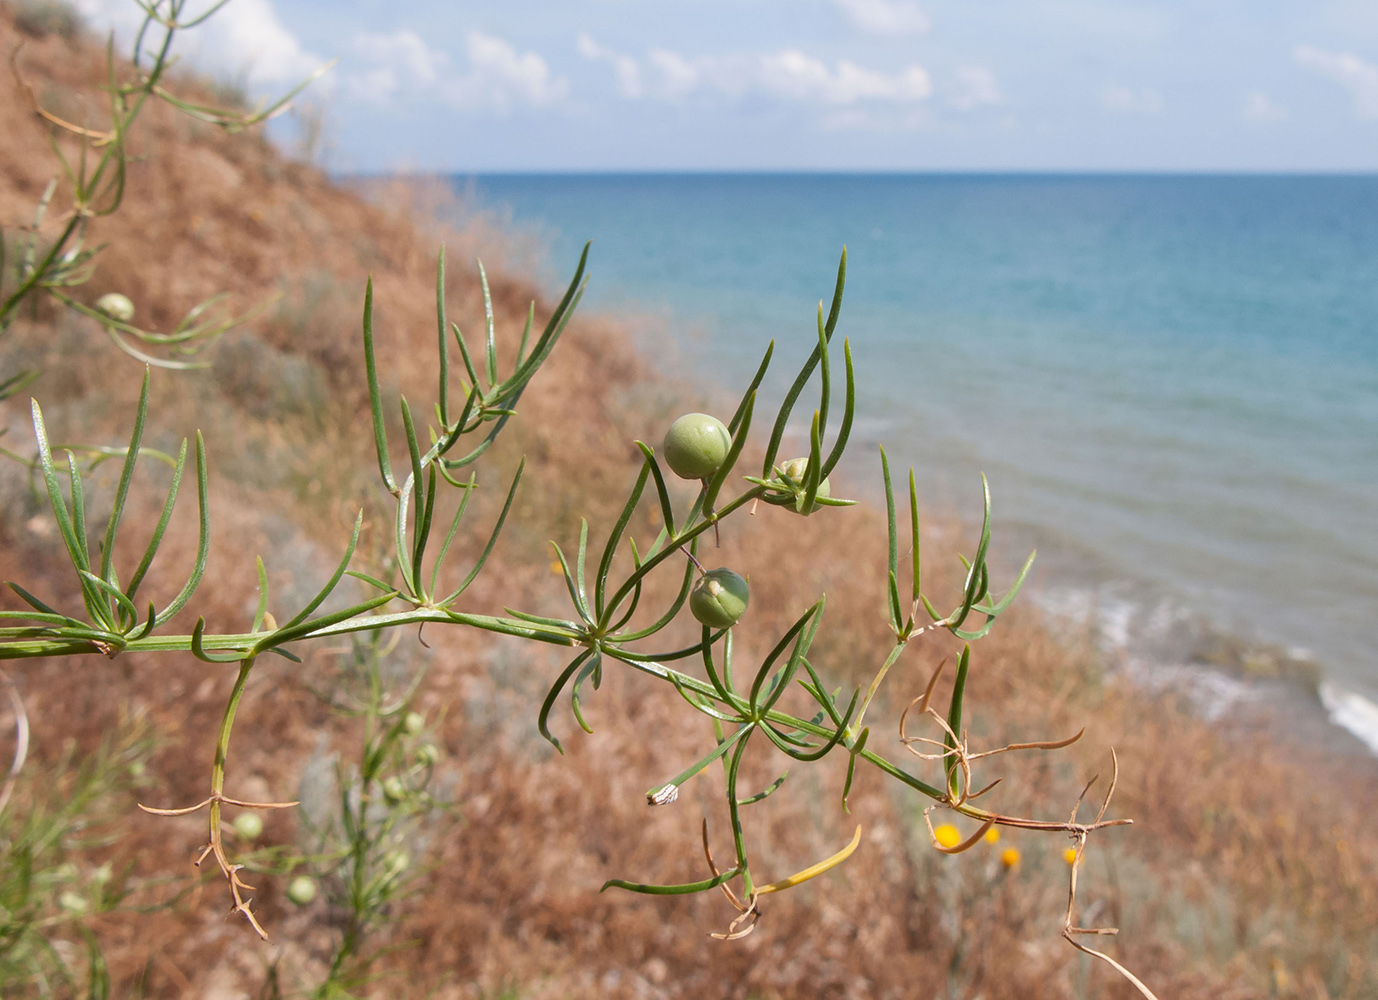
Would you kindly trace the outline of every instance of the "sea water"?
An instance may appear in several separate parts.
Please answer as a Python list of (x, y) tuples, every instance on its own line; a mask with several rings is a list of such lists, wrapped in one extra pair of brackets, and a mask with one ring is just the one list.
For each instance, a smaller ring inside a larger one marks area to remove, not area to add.
[(831, 296), (838, 253), (848, 247), (847, 289), (839, 333), (851, 342), (861, 389), (859, 449), (874, 482), (876, 460), (865, 439), (884, 440), (894, 465), (914, 465), (925, 498), (958, 511), (979, 510), (979, 471), (991, 479), (997, 528), (1040, 543), (1047, 605), (1093, 598), (1108, 632), (1132, 619), (1164, 626), (1193, 617), (1317, 660), (1326, 678), (1319, 691), (1332, 716), (1378, 751), (1378, 224), (1378, 178), (1366, 176), (686, 175), (460, 176), (455, 187), (548, 242), (551, 279), (571, 269), (584, 240), (593, 240), (587, 307), (652, 317), (676, 339), (682, 364), (727, 386), (745, 384), (771, 337), (782, 374), (816, 342), (816, 303)]

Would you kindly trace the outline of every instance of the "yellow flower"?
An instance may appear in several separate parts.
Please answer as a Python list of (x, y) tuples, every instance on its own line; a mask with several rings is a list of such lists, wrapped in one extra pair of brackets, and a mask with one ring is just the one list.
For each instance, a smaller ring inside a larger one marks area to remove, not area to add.
[(1008, 869), (1012, 869), (1020, 863), (1021, 855), (1017, 848), (1006, 848), (1001, 854), (1000, 859), (1002, 865)]
[(960, 833), (955, 826), (948, 824), (944, 824), (937, 827), (934, 831), (934, 836), (939, 845), (945, 848), (951, 848), (956, 846), (961, 842), (962, 838)]
[(1069, 847), (1063, 853), (1064, 860), (1069, 865), (1075, 864), (1077, 853), (1076, 848)]
[(998, 842), (1000, 838), (1000, 833), (997, 827), (992, 827), (984, 834), (984, 840), (988, 843), (994, 844)]

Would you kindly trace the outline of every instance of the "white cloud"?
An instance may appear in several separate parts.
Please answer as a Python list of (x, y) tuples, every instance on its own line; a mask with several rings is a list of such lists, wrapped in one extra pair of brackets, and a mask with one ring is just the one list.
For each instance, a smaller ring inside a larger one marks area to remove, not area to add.
[(1355, 117), (1362, 119), (1378, 119), (1378, 66), (1349, 53), (1333, 53), (1303, 45), (1295, 49), (1294, 56), (1297, 63), (1336, 82), (1349, 92), (1354, 102)]
[[(199, 71), (230, 80), (242, 80), (252, 91), (260, 92), (294, 86), (326, 61), (305, 49), (280, 18), (272, 0), (234, 0), (199, 26), (176, 33), (172, 51)], [(144, 19), (141, 10), (128, 0), (74, 0), (74, 6), (88, 21), (102, 31), (113, 30), (120, 44), (129, 45)], [(189, 4), (181, 20), (190, 20), (211, 6), (209, 0)]]
[(926, 33), (931, 27), (931, 19), (913, 0), (832, 0), (858, 28), (867, 32), (880, 35), (909, 35)]
[(713, 72), (716, 60), (706, 57), (692, 61), (677, 53), (662, 49), (652, 49), (648, 54), (648, 62), (658, 72), (663, 91), (668, 96), (677, 97), (686, 95), (696, 89), (704, 79), (716, 77), (720, 86), (729, 85), (729, 78)]
[(580, 33), (577, 42), (579, 52), (584, 58), (594, 61), (606, 61), (611, 64), (616, 75), (619, 93), (628, 98), (639, 98), (643, 92), (640, 68), (634, 57), (619, 53), (600, 45), (587, 33)]
[(949, 89), (948, 103), (959, 110), (968, 111), (983, 105), (1002, 104), (1005, 99), (994, 74), (989, 68), (980, 66), (964, 66), (957, 69), (954, 80)]
[(926, 69), (913, 63), (894, 73), (874, 70), (844, 59), (832, 64), (794, 49), (764, 54), (690, 57), (664, 48), (650, 49), (643, 63), (597, 44), (586, 34), (578, 39), (580, 52), (588, 59), (611, 61), (621, 77), (636, 81), (636, 87), (621, 87), (624, 96), (679, 100), (698, 93), (709, 93), (732, 99), (754, 90), (781, 99), (830, 107), (842, 107), (863, 103), (913, 104), (927, 99), (934, 90)]
[(1246, 97), (1243, 114), (1247, 120), (1259, 123), (1272, 123), (1286, 120), (1289, 116), (1287, 110), (1275, 104), (1264, 94), (1260, 92), (1251, 92)]
[(928, 73), (919, 65), (911, 65), (896, 74), (889, 74), (861, 67), (847, 60), (839, 61), (832, 70), (822, 61), (793, 49), (763, 57), (760, 63), (760, 80), (765, 88), (787, 98), (831, 105), (848, 105), (865, 100), (895, 102), (921, 102), (932, 94), (932, 86)]
[(352, 74), (348, 79), (348, 88), (355, 97), (384, 103), (402, 89), (425, 89), (439, 81), (448, 67), (448, 56), (444, 52), (430, 47), (419, 35), (409, 30), (400, 30), (390, 34), (363, 32), (354, 35), (352, 46), (361, 57), (375, 65), (360, 73)]
[(1152, 89), (1135, 90), (1129, 87), (1113, 84), (1107, 84), (1100, 94), (1100, 104), (1104, 109), (1113, 113), (1156, 115), (1163, 111), (1163, 102), (1160, 96)]
[(503, 39), (471, 31), (466, 41), (470, 67), (468, 73), (451, 81), (446, 88), (446, 96), (455, 104), (464, 107), (483, 107), (501, 111), (513, 104), (540, 106), (556, 103), (568, 95), (568, 80), (553, 75), (544, 59), (534, 52), (519, 53), (512, 44)]
[(542, 106), (560, 101), (568, 94), (568, 81), (553, 75), (545, 61), (537, 53), (519, 51), (504, 39), (470, 31), (466, 39), (468, 68), (460, 72), (445, 51), (433, 47), (418, 33), (405, 29), (389, 33), (356, 33), (351, 44), (364, 66), (349, 76), (346, 85), (353, 96), (385, 104), (396, 98), (437, 97), (455, 106), (505, 112), (515, 105)]

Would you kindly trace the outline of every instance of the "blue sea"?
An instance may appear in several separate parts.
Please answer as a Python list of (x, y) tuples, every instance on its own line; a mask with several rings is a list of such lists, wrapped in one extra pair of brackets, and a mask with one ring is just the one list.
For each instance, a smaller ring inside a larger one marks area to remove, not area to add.
[[(1378, 751), (1378, 203), (1378, 176), (1164, 176), (639, 174), (457, 177), (452, 182), (469, 202), (543, 241), (551, 288), (571, 270), (583, 241), (593, 239), (586, 308), (637, 318), (659, 357), (670, 342), (677, 367), (728, 388), (743, 386), (772, 337), (782, 380), (816, 339), (815, 310), (831, 293), (839, 252), (847, 246), (850, 266), (839, 333), (851, 340), (861, 392), (857, 457), (848, 471), (858, 490), (875, 492), (879, 474), (872, 441), (885, 441), (893, 464), (916, 466), (922, 492), (935, 511), (979, 514), (979, 471), (989, 476), (1003, 552), (1036, 541), (1043, 566), (1034, 597), (1060, 613), (1088, 613), (1127, 662), (1177, 629), (1199, 637), (1200, 623), (1320, 664), (1322, 700), (1334, 718)], [(1191, 661), (1200, 653), (1184, 648), (1164, 657)]]

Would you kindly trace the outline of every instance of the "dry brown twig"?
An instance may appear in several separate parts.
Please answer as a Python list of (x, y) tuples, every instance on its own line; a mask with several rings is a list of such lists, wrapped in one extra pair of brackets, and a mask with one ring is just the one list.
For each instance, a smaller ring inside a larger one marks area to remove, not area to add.
[[(1077, 814), (1086, 796), (1100, 775), (1093, 776), (1080, 793), (1067, 822), (1043, 821), (989, 812), (967, 804), (993, 789), (1003, 779), (997, 779), (972, 794), (972, 761), (1012, 751), (1061, 749), (1078, 741), (1086, 733), (1084, 728), (1072, 737), (1063, 740), (1014, 743), (996, 749), (972, 753), (966, 731), (959, 736), (942, 716), (931, 707), (931, 697), (946, 663), (944, 659), (933, 672), (923, 693), (912, 700), (902, 713), (899, 724), (900, 742), (912, 753), (923, 760), (954, 761), (963, 778), (958, 782), (954, 771), (950, 770), (947, 799), (927, 807), (923, 814), (934, 848), (945, 854), (962, 853), (977, 844), (994, 825), (1033, 830), (1069, 832), (1075, 842), (1075, 854), (1070, 865), (1068, 905), (1061, 934), (1077, 950), (1104, 961), (1128, 981), (1148, 1000), (1158, 1000), (1151, 990), (1122, 964), (1107, 954), (1085, 946), (1075, 938), (1079, 935), (1116, 936), (1118, 928), (1085, 928), (1074, 925), (1074, 913), (1078, 873), (1090, 833), (1104, 828), (1133, 824), (1129, 818), (1108, 820), (1104, 819), (1118, 782), (1118, 758), (1112, 747), (1112, 776), (1108, 790), (1093, 823), (1077, 823)], [(973, 835), (953, 846), (947, 847), (940, 843), (930, 817), (931, 810), (943, 805), (983, 823)], [(946, 737), (942, 740), (908, 735), (906, 725), (909, 714), (917, 705), (920, 715), (934, 718)], [(924, 752), (915, 748), (916, 743), (939, 748), (937, 752)]]
[(1154, 993), (1126, 967), (1106, 953), (1088, 947), (1077, 940), (1075, 935), (1098, 935), (1113, 936), (1118, 934), (1118, 928), (1083, 928), (1073, 924), (1078, 872), (1090, 832), (1108, 825), (1114, 825), (1116, 821), (1102, 822), (1116, 788), (1118, 777), (1118, 760), (1113, 747), (1111, 751), (1113, 770), (1109, 787), (1093, 824), (1083, 825), (1075, 823), (1077, 813), (1085, 797), (1100, 775), (1094, 776), (1086, 785), (1073, 808), (1067, 827), (1076, 843), (1074, 857), (1070, 866), (1068, 904), (1064, 920), (1062, 935), (1077, 950), (1104, 961), (1128, 981), (1148, 1000), (1158, 1000)]
[[(716, 939), (726, 941), (737, 940), (746, 936), (754, 930), (760, 918), (760, 911), (758, 903), (759, 892), (753, 892), (745, 904), (726, 882), (719, 886), (729, 901), (739, 914), (730, 924), (726, 933), (710, 932), (710, 936)], [(708, 826), (706, 817), (702, 822), (702, 841), (705, 858), (714, 878), (720, 877), (721, 873), (714, 861), (708, 839)]]
[(83, 138), (90, 139), (95, 147), (106, 145), (115, 139), (114, 131), (91, 130), (71, 123), (49, 112), (40, 104), (31, 85), (24, 79), (18, 66), (18, 55), (24, 44), (22, 40), (11, 50), (9, 61), (12, 75), (21, 91), (26, 97), (32, 112), (37, 116), (58, 127)]
[(234, 799), (217, 793), (192, 806), (177, 808), (159, 808), (138, 804), (139, 808), (149, 814), (168, 817), (188, 815), (208, 806), (211, 811), (209, 841), (192, 863), (198, 868), (208, 855), (213, 855), (229, 887), (232, 899), (230, 913), (242, 913), (262, 940), (269, 941), (268, 936), (251, 909), (252, 899), (243, 897), (243, 891), (253, 892), (255, 888), (242, 880), (238, 874), (245, 866), (230, 862), (224, 850), (219, 808), (222, 804), (251, 809), (281, 809), (296, 807), (299, 802), (253, 802)]

